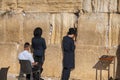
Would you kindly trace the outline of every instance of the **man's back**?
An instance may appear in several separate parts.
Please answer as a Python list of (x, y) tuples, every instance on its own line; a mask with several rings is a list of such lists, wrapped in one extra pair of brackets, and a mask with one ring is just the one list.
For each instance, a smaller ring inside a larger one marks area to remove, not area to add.
[(30, 53), (26, 50), (25, 50), (19, 54), (18, 57), (19, 60), (29, 60), (32, 64), (34, 61), (34, 60), (31, 54), (32, 53)]

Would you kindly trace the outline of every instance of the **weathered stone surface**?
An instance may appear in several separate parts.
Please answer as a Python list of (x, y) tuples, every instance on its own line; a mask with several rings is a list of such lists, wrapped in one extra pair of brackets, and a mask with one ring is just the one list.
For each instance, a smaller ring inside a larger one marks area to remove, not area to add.
[(53, 25), (49, 28), (51, 29), (50, 34), (50, 43), (53, 44), (57, 44), (61, 43), (62, 37), (65, 36), (68, 30), (68, 28), (73, 27), (74, 27), (74, 23), (76, 22), (76, 16), (72, 13), (61, 13), (63, 14), (59, 13), (61, 14), (52, 14), (50, 15), (51, 19), (50, 17), (50, 24)]
[(0, 43), (0, 52), (1, 50), (0, 55), (1, 55), (0, 58), (0, 67), (6, 67), (10, 66), (9, 73), (17, 74), (16, 73), (18, 72), (17, 67), (18, 67), (17, 64), (18, 63), (17, 56), (17, 49), (18, 51), (17, 44), (15, 43)]
[(119, 14), (120, 12), (120, 0), (118, 0), (118, 7), (117, 5), (118, 9), (117, 7)]
[(117, 12), (117, 0), (91, 0), (92, 5), (91, 5), (94, 12)]
[(97, 14), (91, 13), (92, 14), (87, 14), (81, 15), (78, 21), (79, 21), (78, 24), (78, 32), (79, 30), (78, 35), (78, 41), (80, 41), (80, 44), (83, 45), (92, 45), (101, 46), (105, 46), (109, 44), (106, 43), (107, 37), (106, 39), (106, 34), (108, 22), (108, 15), (103, 13), (99, 14), (98, 12)]
[[(36, 27), (41, 27), (43, 30), (43, 35), (42, 35), (45, 39), (47, 43), (47, 49), (45, 54), (46, 56), (44, 67), (43, 76), (59, 77), (61, 76), (62, 68), (62, 58), (61, 43), (62, 37), (66, 35), (69, 28), (74, 26), (78, 28), (78, 35), (76, 45), (75, 61), (76, 65), (75, 69), (72, 71), (71, 78), (79, 79), (84, 80), (95, 80), (95, 69), (93, 69), (93, 67), (97, 62), (100, 56), (107, 54), (108, 55), (114, 55), (116, 54), (117, 46), (120, 42), (119, 40), (120, 38), (120, 30), (120, 19), (119, 21), (120, 15), (116, 12), (120, 12), (120, 1), (118, 0), (0, 0), (0, 40), (1, 38), (0, 45), (0, 55), (1, 53), (0, 62), (0, 67), (9, 65), (11, 66), (10, 71), (9, 73), (18, 74), (19, 72), (19, 64), (17, 59), (18, 53), (22, 51), (24, 42), (30, 42), (31, 44), (31, 40), (33, 36), (33, 32)], [(107, 75), (106, 71), (103, 71), (103, 79), (107, 80)], [(80, 11), (79, 16), (79, 17), (73, 13), (78, 11)], [(107, 53), (106, 48), (106, 47), (110, 49), (109, 53)]]
[(86, 12), (117, 12), (117, 4), (118, 4), (117, 0), (85, 0), (81, 3), (83, 4), (82, 7), (83, 11)]
[(84, 0), (83, 3), (82, 7), (85, 12), (92, 12), (92, 3), (91, 5), (92, 1), (90, 0)]
[(16, 9), (17, 7), (17, 0), (2, 0), (0, 1), (1, 5), (1, 10), (5, 10)]
[(117, 12), (117, 8), (118, 0), (110, 0), (109, 3), (108, 7), (109, 5), (108, 11), (111, 12)]
[(47, 0), (18, 0), (18, 3), (32, 3), (30, 4), (35, 3), (47, 3)]
[(112, 32), (110, 32), (111, 36), (110, 34), (111, 39), (110, 37), (111, 41), (111, 47), (114, 47), (118, 45), (119, 43), (120, 45), (120, 36), (119, 38), (120, 34), (120, 22), (119, 18), (120, 20), (120, 15), (118, 14), (112, 14), (110, 15), (111, 19), (110, 25), (111, 25), (110, 31)]
[(0, 0), (0, 10), (2, 6), (2, 0)]
[(21, 39), (20, 37), (22, 36), (19, 36), (23, 34), (21, 32), (20, 34), (21, 28), (22, 26), (23, 28), (23, 16), (21, 15), (8, 14), (6, 18), (6, 30), (5, 37), (7, 42), (18, 42), (19, 43)]
[(111, 14), (111, 27), (110, 32), (111, 30), (110, 35), (111, 39), (110, 37), (111, 41), (111, 47), (115, 48), (117, 49), (116, 53), (114, 50), (114, 52), (117, 58), (117, 62), (116, 73), (116, 77), (119, 78), (120, 78), (120, 67), (119, 69), (120, 65), (120, 22), (119, 18), (120, 20), (120, 15), (118, 14)]
[(81, 1), (77, 1), (77, 0), (72, 2), (71, 0), (67, 1), (67, 0), (66, 1), (58, 0), (56, 1), (52, 0), (48, 1), (44, 0), (38, 0), (40, 1), (36, 0), (38, 1), (30, 0), (32, 1), (25, 0), (27, 1), (19, 0), (18, 1), (18, 7), (21, 7), (26, 11), (32, 12), (30, 11), (35, 12), (62, 12), (60, 11), (69, 12), (74, 12), (76, 8), (77, 9), (81, 9), (82, 7)]
[(82, 0), (73, 0), (75, 1), (71, 0), (48, 0), (49, 3), (56, 2), (61, 3), (59, 2), (65, 3), (63, 2), (67, 3), (71, 2), (72, 3), (82, 2)]
[(61, 30), (63, 26), (62, 25), (62, 18), (61, 14), (51, 14), (50, 17), (50, 32), (49, 33), (50, 37), (48, 38), (50, 38), (49, 43), (52, 44), (59, 44), (60, 41), (61, 43), (61, 37), (62, 37), (61, 33), (62, 35), (62, 30)]
[(73, 13), (64, 13), (62, 14), (63, 16), (63, 20), (62, 18), (63, 22), (63, 27), (62, 32), (63, 32), (62, 36), (67, 34), (67, 32), (70, 27), (74, 27), (77, 20), (77, 18), (75, 14)]
[(5, 31), (6, 33), (5, 28), (6, 23), (5, 22), (5, 18), (1, 16), (0, 17), (0, 42), (5, 42)]
[(73, 0), (75, 1), (71, 0), (18, 0), (18, 2), (23, 3), (73, 3), (82, 2), (82, 0)]
[(117, 8), (118, 4), (117, 6), (118, 3), (117, 2), (119, 1), (115, 0), (73, 0), (75, 1), (69, 0), (47, 0), (49, 1), (45, 0), (9, 0), (11, 1), (7, 0), (1, 1), (3, 0), (0, 1), (1, 6), (0, 8), (3, 10), (7, 10), (19, 8), (23, 8), (25, 11), (34, 12), (62, 12), (60, 11), (65, 12), (73, 12), (77, 9), (81, 9), (79, 10), (83, 9), (85, 11), (90, 12), (94, 11), (92, 12), (117, 12)]

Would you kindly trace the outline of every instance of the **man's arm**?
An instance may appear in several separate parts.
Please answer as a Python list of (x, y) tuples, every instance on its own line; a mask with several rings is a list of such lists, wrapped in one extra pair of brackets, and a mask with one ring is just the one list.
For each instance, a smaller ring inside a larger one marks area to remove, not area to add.
[(38, 64), (38, 62), (33, 62), (32, 65), (34, 66)]
[(38, 62), (35, 62), (33, 58), (31, 53), (30, 52), (29, 59), (33, 66), (38, 64)]

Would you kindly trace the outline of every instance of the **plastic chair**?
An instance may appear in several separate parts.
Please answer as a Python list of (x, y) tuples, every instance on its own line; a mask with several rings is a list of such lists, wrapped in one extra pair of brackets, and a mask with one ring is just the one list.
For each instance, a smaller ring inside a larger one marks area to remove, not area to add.
[[(33, 80), (32, 68), (31, 64), (29, 60), (19, 60), (20, 66), (20, 75), (26, 74), (30, 74), (30, 80)], [(19, 76), (19, 80), (21, 80), (21, 76)]]
[[(19, 60), (20, 64), (20, 75), (25, 74), (30, 74), (30, 80), (33, 80), (33, 73), (40, 72), (40, 70), (37, 70), (33, 71), (32, 68), (31, 62), (28, 60)], [(20, 80), (20, 78), (18, 79)]]
[(0, 70), (0, 79), (5, 80), (7, 80), (7, 76), (8, 70), (10, 67), (10, 66), (6, 67), (2, 67)]

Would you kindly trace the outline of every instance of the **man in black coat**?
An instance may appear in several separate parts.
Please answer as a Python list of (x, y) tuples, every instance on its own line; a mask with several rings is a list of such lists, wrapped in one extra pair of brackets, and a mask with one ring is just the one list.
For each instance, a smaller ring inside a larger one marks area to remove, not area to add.
[[(42, 29), (39, 27), (37, 27), (34, 31), (34, 37), (32, 39), (32, 43), (33, 55), (35, 62), (38, 62), (38, 66), (35, 67), (39, 69), (40, 69), (41, 72), (40, 71), (40, 75), (38, 72), (36, 75), (36, 76), (38, 79), (39, 80), (39, 74), (41, 78), (41, 73), (42, 73), (43, 69), (42, 67), (44, 63), (45, 57), (46, 43), (44, 38), (40, 36), (42, 36)], [(41, 80), (43, 80), (42, 77)]]
[(70, 28), (68, 33), (66, 37), (65, 35), (63, 38), (62, 44), (63, 54), (63, 68), (61, 80), (69, 80), (71, 70), (74, 69), (75, 65), (75, 59), (74, 58), (75, 56), (74, 51), (75, 53), (75, 48), (74, 39), (76, 32), (74, 28)]

